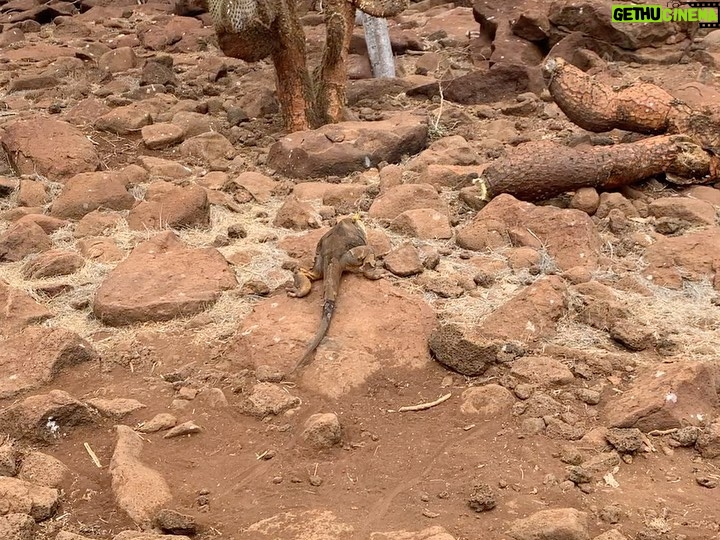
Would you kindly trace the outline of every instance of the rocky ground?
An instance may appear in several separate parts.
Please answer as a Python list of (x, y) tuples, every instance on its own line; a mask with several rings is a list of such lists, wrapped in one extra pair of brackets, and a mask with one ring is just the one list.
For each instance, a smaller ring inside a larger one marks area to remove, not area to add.
[[(710, 184), (676, 185), (661, 177), (610, 194), (586, 188), (539, 206), (502, 194), (484, 207), (472, 182), (484, 166), (526, 141), (554, 140), (582, 150), (627, 140), (627, 132), (591, 134), (571, 124), (545, 91), (540, 65), (548, 54), (562, 57), (612, 85), (650, 80), (695, 107), (717, 115), (720, 33), (674, 24), (610, 26), (609, 3), (599, 0), (451, 3), (423, 0), (390, 22), (399, 78), (373, 81), (360, 27), (352, 42), (348, 104), (355, 121), (286, 136), (281, 129), (270, 63), (249, 64), (220, 55), (206, 15), (162, 1), (0, 1), (0, 137), (4, 151), (0, 181), (0, 436), (0, 537), (5, 539), (118, 540), (169, 538), (440, 540), (720, 539), (720, 422), (716, 421), (720, 386), (720, 189)], [(331, 330), (310, 365), (296, 377), (284, 378), (316, 329), (322, 308), (319, 286), (306, 299), (287, 298), (284, 289), (296, 264), (309, 264), (318, 239), (337, 217), (360, 210), (387, 276), (377, 282), (346, 276)], [(310, 10), (303, 16), (312, 63), (318, 63), (323, 37), (322, 16)]]

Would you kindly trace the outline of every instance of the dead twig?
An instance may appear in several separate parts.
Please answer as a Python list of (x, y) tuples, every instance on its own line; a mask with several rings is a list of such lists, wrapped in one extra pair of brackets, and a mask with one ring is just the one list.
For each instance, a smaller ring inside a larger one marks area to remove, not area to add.
[(678, 432), (678, 428), (670, 428), (672, 429), (662, 430), (653, 430), (648, 432), (647, 435), (650, 436), (662, 436), (667, 435)]
[(442, 396), (435, 401), (418, 404), (417, 405), (405, 406), (398, 409), (397, 412), (402, 412), (415, 411), (426, 410), (438, 405), (449, 399), (453, 394), (449, 393)]
[(641, 434), (644, 443), (648, 448), (650, 452), (657, 452), (656, 448), (652, 443), (646, 434), (642, 433)]
[(97, 468), (102, 468), (101, 462), (95, 453), (90, 446), (89, 443), (85, 442), (84, 445), (85, 448), (90, 457)]

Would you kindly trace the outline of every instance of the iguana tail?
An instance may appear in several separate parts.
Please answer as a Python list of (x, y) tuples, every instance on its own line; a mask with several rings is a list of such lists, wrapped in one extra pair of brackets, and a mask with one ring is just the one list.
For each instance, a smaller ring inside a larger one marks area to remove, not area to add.
[(335, 308), (335, 300), (324, 300), (322, 318), (318, 329), (313, 339), (307, 347), (303, 356), (294, 367), (291, 372), (292, 373), (308, 363), (317, 348), (324, 338), (329, 328), (330, 324)]

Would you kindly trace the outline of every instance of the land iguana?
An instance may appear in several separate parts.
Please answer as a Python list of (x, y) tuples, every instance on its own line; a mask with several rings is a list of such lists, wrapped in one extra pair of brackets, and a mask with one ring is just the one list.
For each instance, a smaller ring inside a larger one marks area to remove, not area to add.
[(308, 362), (328, 331), (335, 307), (342, 274), (346, 272), (361, 273), (368, 279), (379, 279), (384, 273), (375, 267), (375, 257), (372, 247), (367, 244), (367, 237), (364, 225), (357, 214), (341, 220), (321, 237), (317, 245), (313, 267), (309, 269), (300, 268), (294, 273), (292, 286), (287, 289), (287, 295), (299, 298), (307, 296), (310, 292), (313, 281), (324, 279), (324, 299), (321, 322), (315, 335), (302, 356), (290, 373), (294, 372)]
[(293, 132), (318, 127), (323, 124), (340, 121), (344, 112), (347, 71), (346, 63), (354, 24), (356, 8), (374, 17), (393, 17), (407, 8), (410, 0), (324, 0), (324, 11), (326, 38), (321, 64), (311, 77), (307, 67), (305, 36), (296, 7), (297, 0), (205, 0), (217, 35), (219, 48), (228, 56), (251, 62), (255, 62), (270, 56), (275, 67), (277, 92), (287, 130)]

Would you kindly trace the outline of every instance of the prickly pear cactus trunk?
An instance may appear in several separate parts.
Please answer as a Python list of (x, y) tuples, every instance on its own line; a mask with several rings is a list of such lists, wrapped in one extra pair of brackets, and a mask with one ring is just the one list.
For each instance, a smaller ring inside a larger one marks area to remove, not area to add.
[(322, 61), (316, 83), (316, 112), (318, 120), (323, 124), (341, 121), (345, 102), (345, 93), (347, 82), (347, 60), (355, 17), (355, 7), (346, 0), (325, 0), (324, 6), (326, 17), (326, 41)]
[(345, 102), (347, 79), (347, 59), (354, 22), (356, 6), (365, 12), (378, 17), (395, 16), (408, 6), (408, 0), (325, 0), (326, 41), (321, 65), (317, 71), (314, 84), (307, 67), (304, 32), (295, 8), (295, 0), (206, 0), (218, 38), (219, 47), (226, 55), (252, 62), (271, 56), (275, 67), (277, 90), (286, 128), (290, 132), (303, 130), (342, 120)]
[(312, 81), (306, 63), (305, 36), (293, 2), (286, 2), (282, 0), (282, 14), (278, 19), (278, 33), (277, 38), (279, 45), (273, 53), (272, 57), (275, 68), (277, 92), (286, 129), (290, 132), (307, 130), (319, 126), (319, 120), (313, 105), (315, 99)]

